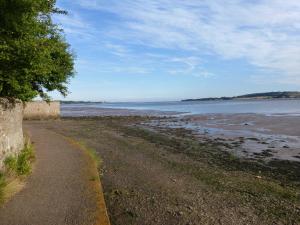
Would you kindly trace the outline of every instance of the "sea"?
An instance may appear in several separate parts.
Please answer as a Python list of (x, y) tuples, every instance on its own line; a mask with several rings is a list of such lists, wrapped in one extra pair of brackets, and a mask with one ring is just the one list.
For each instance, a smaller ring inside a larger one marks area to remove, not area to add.
[(272, 99), (268, 100), (229, 100), (197, 101), (176, 101), (154, 102), (115, 102), (107, 103), (109, 102), (101, 103), (74, 103), (70, 104), (63, 103), (61, 106), (62, 116), (102, 116), (104, 111), (105, 115), (114, 114), (121, 115), (127, 115), (130, 111), (129, 115), (142, 114), (167, 115), (165, 114), (182, 115), (192, 115), (215, 114), (236, 114), (251, 113), (278, 116), (283, 115), (300, 116), (300, 99)]

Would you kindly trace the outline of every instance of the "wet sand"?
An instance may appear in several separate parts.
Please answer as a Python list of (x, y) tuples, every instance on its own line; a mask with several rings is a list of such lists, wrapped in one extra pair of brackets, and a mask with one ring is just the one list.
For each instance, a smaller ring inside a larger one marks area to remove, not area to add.
[(226, 144), (226, 149), (231, 152), (240, 157), (254, 158), (268, 160), (274, 159), (285, 160), (300, 161), (300, 116), (278, 115), (246, 114), (211, 114), (207, 115), (196, 115), (154, 120), (144, 125), (150, 126), (155, 129), (172, 128), (183, 128), (192, 131), (195, 136), (200, 140), (216, 140)]
[(91, 106), (77, 107), (65, 105), (62, 109), (62, 116), (67, 117), (106, 116), (154, 116), (160, 118), (143, 124), (157, 130), (167, 128), (181, 128), (191, 130), (196, 137), (200, 140), (216, 140), (224, 143), (225, 149), (240, 157), (256, 159), (271, 160), (275, 159), (282, 160), (300, 161), (300, 115), (276, 114), (265, 115), (263, 114), (216, 114), (194, 115), (186, 115), (182, 113), (172, 112), (166, 112), (151, 110), (136, 110), (126, 109), (104, 108), (99, 108)]
[(172, 128), (176, 129), (181, 128), (189, 130), (201, 141), (214, 140), (224, 143), (224, 148), (239, 157), (249, 158), (261, 160), (271, 160), (275, 159), (282, 160), (300, 161), (300, 115), (276, 114), (265, 115), (263, 114), (217, 114), (195, 115), (187, 115), (175, 112), (166, 112), (151, 110), (136, 110), (107, 108), (85, 107), (74, 107), (64, 106), (62, 109), (62, 116), (67, 117), (106, 116), (137, 116), (158, 117), (158, 118), (144, 124), (147, 127), (158, 130), (166, 128)]
[(167, 112), (151, 110), (139, 110), (123, 109), (107, 108), (87, 107), (77, 107), (71, 106), (73, 107), (67, 106), (66, 105), (62, 107), (62, 117), (83, 117), (104, 116), (155, 116), (159, 117), (164, 116), (178, 115), (181, 113), (175, 112)]

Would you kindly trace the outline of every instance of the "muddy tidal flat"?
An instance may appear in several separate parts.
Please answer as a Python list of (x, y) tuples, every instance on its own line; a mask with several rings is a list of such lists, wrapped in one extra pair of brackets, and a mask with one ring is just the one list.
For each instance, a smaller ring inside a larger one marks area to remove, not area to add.
[[(95, 150), (103, 160), (99, 173), (101, 177), (110, 218), (113, 225), (180, 225), (223, 224), (227, 225), (262, 224), (300, 224), (300, 164), (297, 157), (297, 145), (292, 145), (293, 141), (273, 143), (276, 135), (281, 135), (285, 138), (296, 137), (299, 119), (290, 117), (278, 117), (278, 122), (275, 126), (276, 118), (248, 114), (250, 115), (233, 115), (229, 116), (219, 115), (191, 116), (184, 117), (178, 116), (115, 116), (63, 118), (59, 121), (44, 122), (46, 128), (70, 137)], [(271, 153), (266, 155), (263, 151), (258, 154), (252, 154), (256, 145), (264, 145), (264, 149), (272, 149)], [(262, 132), (265, 144), (257, 137)], [(284, 154), (278, 152), (286, 150), (294, 153)], [(285, 127), (286, 122), (291, 125)]]
[(216, 141), (224, 144), (224, 149), (241, 158), (258, 159), (267, 161), (274, 160), (283, 160), (296, 161), (300, 162), (300, 116), (278, 115), (248, 114), (209, 114), (207, 115), (201, 115), (187, 116), (164, 119), (153, 120), (149, 123), (145, 124), (155, 129), (163, 129), (167, 128), (188, 130), (201, 141)]

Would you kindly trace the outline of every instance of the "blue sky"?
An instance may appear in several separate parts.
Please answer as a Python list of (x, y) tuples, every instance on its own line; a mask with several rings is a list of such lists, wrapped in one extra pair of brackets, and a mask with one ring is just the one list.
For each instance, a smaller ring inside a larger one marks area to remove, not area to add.
[[(69, 12), (69, 16), (55, 16), (55, 20), (65, 31), (66, 38), (76, 54), (76, 76), (69, 85), (70, 93), (66, 100), (117, 101), (147, 101), (178, 100), (186, 98), (229, 96), (255, 92), (287, 90), (300, 90), (300, 0), (228, 0), (225, 5), (223, 0), (97, 0), (58, 0), (57, 4), (60, 8), (65, 9)], [(53, 99), (63, 99), (56, 93), (52, 93)]]

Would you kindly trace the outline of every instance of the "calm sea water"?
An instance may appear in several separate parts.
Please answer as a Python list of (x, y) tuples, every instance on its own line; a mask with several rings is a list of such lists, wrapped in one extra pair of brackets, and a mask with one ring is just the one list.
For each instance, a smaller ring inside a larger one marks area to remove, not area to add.
[(62, 112), (68, 112), (69, 115), (72, 114), (72, 110), (77, 111), (81, 110), (81, 112), (92, 110), (97, 115), (97, 110), (105, 108), (106, 109), (127, 109), (131, 110), (154, 111), (175, 112), (187, 114), (200, 114), (223, 113), (227, 114), (240, 113), (245, 113), (274, 114), (281, 114), (300, 115), (300, 100), (240, 100), (218, 101), (204, 101), (182, 102), (142, 102), (136, 103), (132, 102), (122, 103), (98, 103), (76, 104), (62, 104)]

